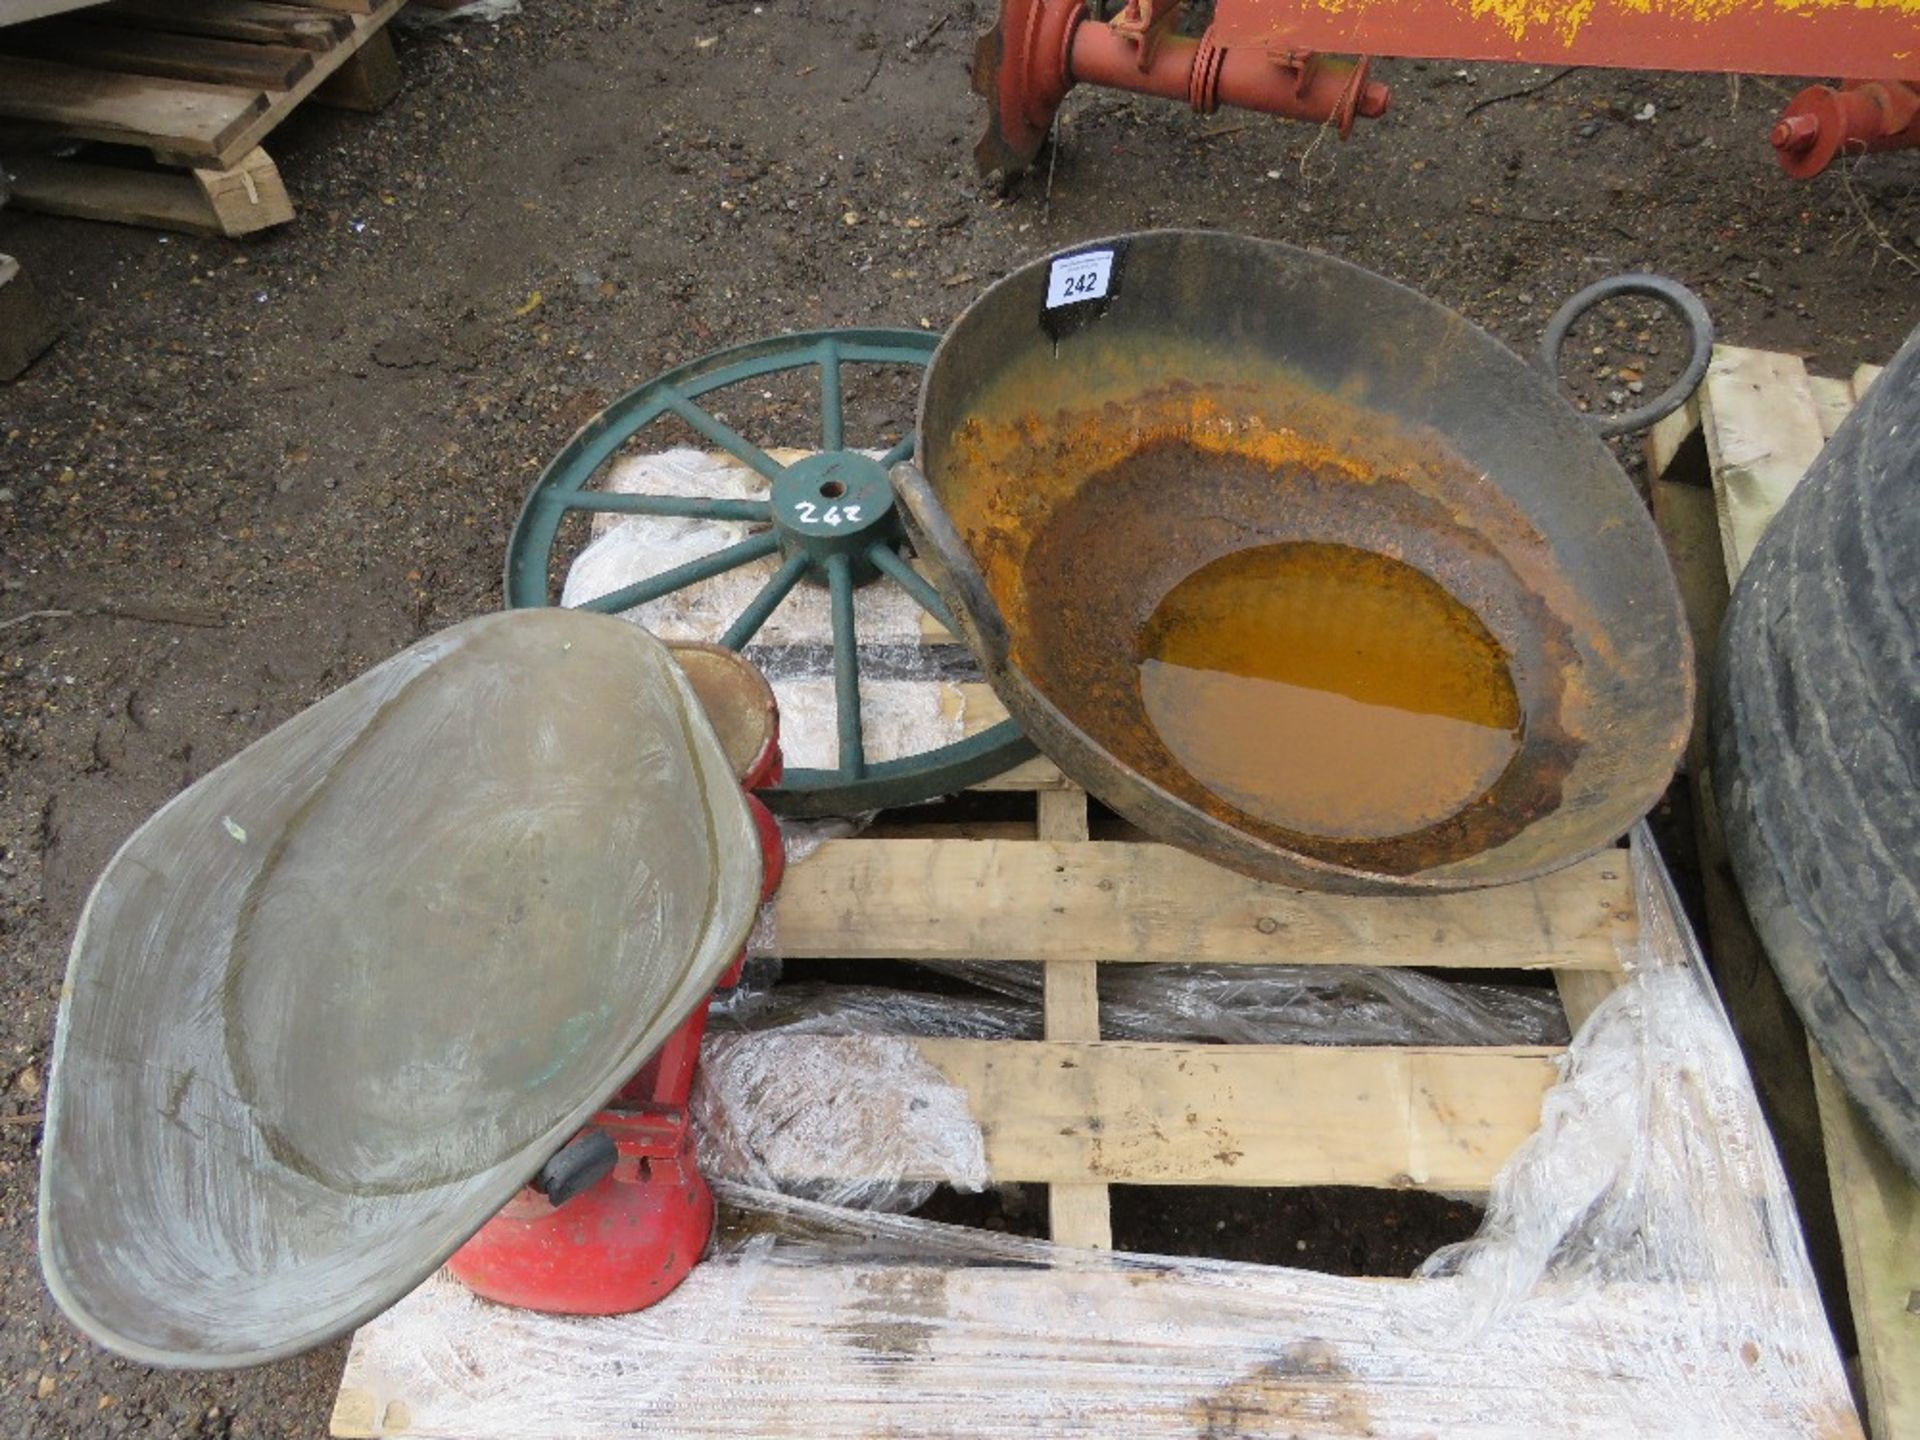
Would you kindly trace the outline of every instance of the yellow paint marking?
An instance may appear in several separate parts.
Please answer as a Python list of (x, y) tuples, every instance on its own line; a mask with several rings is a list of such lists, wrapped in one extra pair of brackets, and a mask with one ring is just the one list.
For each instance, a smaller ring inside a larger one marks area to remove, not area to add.
[[(1880, 11), (1920, 16), (1920, 0), (1569, 0), (1450, 0), (1455, 8), (1463, 8), (1476, 20), (1491, 18), (1516, 42), (1524, 40), (1530, 32), (1547, 31), (1569, 47), (1600, 8), (1643, 16), (1654, 15), (1691, 25), (1708, 26), (1768, 11), (1791, 15), (1802, 15), (1833, 10)], [(1329, 14), (1352, 14), (1371, 8), (1381, 0), (1315, 0), (1318, 9)], [(1905, 51), (1894, 58), (1905, 58)]]

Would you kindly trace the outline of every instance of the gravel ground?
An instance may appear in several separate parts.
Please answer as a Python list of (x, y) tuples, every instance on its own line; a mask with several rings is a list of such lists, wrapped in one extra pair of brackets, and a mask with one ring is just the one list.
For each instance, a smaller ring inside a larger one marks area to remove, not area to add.
[[(1466, 107), (1548, 73), (1486, 66), (1384, 63), (1396, 108), (1342, 146), (1308, 128), (1089, 93), (1070, 100), (1055, 165), (1006, 199), (979, 190), (969, 154), (981, 120), (964, 71), (985, 11), (908, 5), (541, 0), (527, 16), (402, 36), (405, 94), (377, 117), (302, 111), (272, 141), (301, 214), (294, 226), (239, 244), (0, 212), (0, 250), (18, 255), (67, 316), (65, 338), (0, 399), (0, 979), (0, 1434), (25, 1440), (70, 1436), (311, 1437), (323, 1435), (341, 1349), (239, 1375), (164, 1375), (104, 1357), (58, 1319), (37, 1276), (33, 1213), (46, 1056), (66, 948), (86, 890), (119, 841), (175, 790), (374, 661), (427, 632), (497, 604), (500, 561), (518, 502), (543, 461), (589, 413), (638, 379), (695, 352), (787, 328), (851, 323), (944, 326), (990, 278), (1045, 249), (1115, 230), (1167, 224), (1220, 226), (1308, 244), (1410, 282), (1527, 349), (1561, 296), (1613, 270), (1655, 267), (1698, 288), (1730, 341), (1802, 352), (1820, 374), (1886, 358), (1920, 315), (1920, 153), (1877, 157), (1801, 186), (1777, 175), (1762, 136), (1791, 82), (1590, 72), (1465, 118)], [(1598, 400), (1672, 363), (1677, 336), (1629, 317), (1581, 338), (1576, 378)]]

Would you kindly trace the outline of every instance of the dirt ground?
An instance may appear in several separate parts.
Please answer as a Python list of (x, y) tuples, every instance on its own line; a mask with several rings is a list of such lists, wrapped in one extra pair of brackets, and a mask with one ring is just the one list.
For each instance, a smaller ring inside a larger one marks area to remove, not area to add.
[[(0, 392), (0, 1064), (0, 1434), (22, 1440), (69, 1436), (320, 1437), (343, 1353), (338, 1347), (248, 1374), (164, 1375), (107, 1358), (56, 1318), (34, 1258), (37, 1114), (65, 951), (87, 888), (120, 840), (173, 792), (369, 664), (427, 632), (498, 604), (500, 561), (517, 505), (541, 464), (592, 410), (655, 369), (710, 348), (789, 328), (853, 323), (945, 326), (988, 280), (1041, 251), (1101, 233), (1155, 225), (1214, 225), (1308, 244), (1414, 284), (1527, 350), (1559, 298), (1605, 273), (1646, 266), (1677, 276), (1704, 295), (1726, 340), (1802, 352), (1818, 374), (1885, 359), (1920, 316), (1920, 153), (1878, 157), (1802, 186), (1778, 175), (1762, 136), (1791, 82), (1579, 72), (1532, 97), (1463, 112), (1546, 71), (1385, 63), (1395, 108), (1344, 146), (1305, 127), (1088, 93), (1070, 101), (1055, 165), (1007, 200), (981, 192), (969, 155), (982, 118), (965, 71), (983, 8), (921, 5), (535, 0), (526, 16), (402, 37), (406, 93), (378, 117), (302, 111), (273, 141), (301, 217), (292, 227), (240, 244), (0, 212), (0, 251), (17, 254), (66, 315), (66, 335), (23, 379)], [(1632, 322), (1578, 356), (1591, 394), (1623, 386), (1619, 368), (1672, 363), (1675, 334), (1642, 341)]]

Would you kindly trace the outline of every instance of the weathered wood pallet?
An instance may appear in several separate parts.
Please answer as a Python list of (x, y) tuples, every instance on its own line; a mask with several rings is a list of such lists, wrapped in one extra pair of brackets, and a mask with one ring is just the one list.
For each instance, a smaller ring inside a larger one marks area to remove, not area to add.
[(1050, 1184), (1053, 1239), (1073, 1245), (1110, 1246), (1107, 1184), (1343, 1185), (1478, 1191), (1538, 1123), (1540, 1098), (1553, 1082), (1559, 1047), (1455, 1048), (1145, 1044), (1100, 1039), (1097, 969), (1102, 963), (1323, 964), (1551, 970), (1575, 1025), (1618, 979), (1620, 950), (1636, 933), (1624, 852), (1608, 852), (1539, 882), (1476, 894), (1381, 900), (1311, 895), (1244, 878), (1167, 846), (1131, 840), (1090, 840), (1086, 795), (1073, 787), (1038, 790), (1033, 839), (861, 838), (829, 842), (791, 870), (774, 907), (778, 951), (789, 959), (1039, 961), (1044, 967), (1045, 1041), (919, 1041), (923, 1056), (971, 1098), (996, 1179)]
[[(967, 1096), (995, 1180), (1047, 1183), (1052, 1238), (1082, 1260), (1034, 1264), (1035, 1257), (762, 1268), (738, 1253), (705, 1262), (661, 1308), (581, 1334), (473, 1301), (444, 1279), (404, 1335), (356, 1341), (336, 1402), (331, 1433), (349, 1440), (488, 1440), (525, 1434), (531, 1406), (580, 1437), (753, 1433), (819, 1437), (995, 1435), (1413, 1436), (1660, 1433), (1661, 1407), (1741, 1394), (1740, 1414), (1766, 1412), (1776, 1383), (1757, 1380), (1754, 1364), (1800, 1373), (1808, 1357), (1753, 1348), (1746, 1329), (1709, 1343), (1675, 1390), (1674, 1333), (1750, 1317), (1741, 1303), (1706, 1303), (1686, 1286), (1596, 1285), (1573, 1305), (1550, 1295), (1509, 1318), (1469, 1361), (1433, 1345), (1463, 1319), (1448, 1281), (1337, 1278), (1275, 1267), (1217, 1276), (1097, 1258), (1112, 1242), (1109, 1185), (1332, 1185), (1484, 1192), (1502, 1164), (1536, 1129), (1564, 1047), (1306, 1046), (1126, 1042), (1100, 1039), (1098, 967), (1157, 962), (1516, 966), (1552, 971), (1574, 1024), (1620, 980), (1618, 947), (1638, 934), (1625, 851), (1610, 851), (1543, 881), (1474, 895), (1380, 900), (1308, 895), (1245, 879), (1155, 843), (1089, 839), (1083, 793), (1040, 789), (1026, 837), (940, 838), (921, 820), (827, 843), (791, 868), (775, 905), (776, 949), (789, 958), (1036, 960), (1045, 966), (1044, 1040), (912, 1040), (919, 1056)], [(774, 1033), (766, 1043), (828, 1052), (863, 1040)], [(1821, 1435), (1859, 1436), (1841, 1393)], [(1805, 1434), (1784, 1418), (1741, 1434)], [(783, 1053), (771, 1074), (823, 1057)], [(752, 1376), (750, 1401), (731, 1382), (707, 1377)], [(845, 1179), (826, 1158), (807, 1176)]]
[[(385, 26), (405, 0), (113, 0), (74, 15), (0, 30), (0, 146), (15, 177), (14, 202), (43, 212), (235, 237), (292, 220), (292, 204), (262, 140), (305, 99), (367, 111), (381, 106), (399, 89), (397, 62)], [(52, 146), (77, 140), (148, 151), (159, 168), (52, 157)]]
[[(1772, 970), (1737, 892), (1714, 805), (1703, 709), (1689, 753), (1715, 975), (1742, 1040), (1785, 1162), (1836, 1325), (1856, 1338), (1869, 1428), (1879, 1440), (1920, 1435), (1920, 1190), (1893, 1161), (1808, 1040)], [(1715, 639), (1730, 591), (1762, 535), (1829, 437), (1880, 372), (1863, 365), (1847, 380), (1813, 376), (1797, 356), (1720, 345), (1693, 401), (1656, 428), (1647, 445), (1656, 517), (1674, 562), (1694, 630), (1703, 696)]]

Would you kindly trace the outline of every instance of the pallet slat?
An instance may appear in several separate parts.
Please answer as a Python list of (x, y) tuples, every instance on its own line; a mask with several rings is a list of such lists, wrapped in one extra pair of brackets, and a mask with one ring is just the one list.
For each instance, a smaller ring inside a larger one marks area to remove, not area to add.
[(351, 16), (270, 3), (266, 0), (200, 0), (191, 6), (175, 0), (115, 0), (91, 13), (118, 24), (180, 34), (289, 45), (312, 50), (329, 50), (353, 29)]
[[(913, 1042), (922, 1057), (968, 1097), (995, 1182), (1180, 1184), (1270, 1186), (1331, 1185), (1480, 1191), (1539, 1124), (1542, 1098), (1557, 1080), (1561, 1047), (1374, 1047), (922, 1039)], [(728, 1046), (765, 1052), (755, 1063), (770, 1073), (855, 1073), (870, 1043), (866, 1038), (768, 1032), (728, 1038)], [(823, 1154), (807, 1159), (815, 1173), (783, 1175), (782, 1180), (865, 1179), (871, 1176), (868, 1156)], [(902, 1179), (940, 1179), (945, 1171), (909, 1172)]]
[(1702, 423), (1714, 475), (1724, 554), (1729, 576), (1743, 568), (1766, 525), (1819, 452), (1825, 441), (1820, 409), (1803, 362), (1791, 355), (1717, 345), (1703, 385)]
[[(1100, 1029), (1097, 961), (1061, 961), (1046, 968), (1043, 985), (1044, 1032), (1047, 1040), (1069, 1042), (1099, 1041)], [(1049, 1235), (1058, 1244), (1111, 1250), (1113, 1242), (1109, 1196), (1105, 1184), (1059, 1182), (1049, 1186)], [(1069, 843), (1089, 840), (1088, 802), (1085, 793), (1076, 788), (1038, 794), (1036, 829), (1040, 840)]]
[(1618, 969), (1618, 947), (1635, 935), (1624, 852), (1605, 852), (1538, 881), (1463, 894), (1382, 899), (1312, 894), (1244, 878), (1169, 846), (1127, 842), (1060, 844), (1040, 841), (907, 839), (873, 842), (853, 839), (828, 842), (791, 870), (774, 905), (778, 953), (788, 958), (1054, 960), (1184, 963), (1323, 963), (1457, 967)]
[(292, 220), (292, 204), (276, 167), (264, 151), (256, 148), (232, 170), (142, 171), (33, 156), (12, 160), (14, 196), (22, 205), (46, 213), (210, 235), (238, 236)]
[[(556, 1344), (551, 1322), (470, 1302), (439, 1280), (356, 1338), (330, 1426), (344, 1440), (461, 1440), (529, 1433), (521, 1416), (562, 1414), (575, 1423), (548, 1431), (598, 1439), (756, 1435), (815, 1440), (1086, 1436), (1218, 1440), (1246, 1437), (1552, 1437), (1575, 1440), (1686, 1433), (1848, 1440), (1859, 1432), (1829, 1391), (1809, 1393), (1805, 1378), (1832, 1363), (1801, 1348), (1756, 1347), (1740, 1316), (1703, 1307), (1684, 1286), (1596, 1285), (1575, 1304), (1549, 1294), (1476, 1325), (1448, 1282), (1349, 1279), (1280, 1268), (1200, 1275), (1135, 1268), (1078, 1271), (1000, 1266), (879, 1265), (783, 1266), (720, 1259), (702, 1266), (637, 1329), (629, 1348)], [(651, 1379), (634, 1354), (675, 1361), (671, 1384)], [(458, 1336), (424, 1356), (421, 1335)], [(553, 1397), (555, 1409), (539, 1413), (527, 1397)], [(658, 1335), (699, 1339), (664, 1345)]]
[(1824, 1059), (1814, 1052), (1813, 1079), (1825, 1136), (1835, 1214), (1848, 1258), (1847, 1281), (1858, 1328), (1863, 1383), (1871, 1434), (1891, 1440), (1920, 1434), (1920, 1188), (1905, 1174), (1846, 1093)]
[(43, 123), (75, 137), (150, 147), (163, 137), (166, 147), (195, 159), (216, 159), (268, 110), (268, 96), (259, 90), (121, 74), (0, 55), (0, 116)]
[(0, 30), (0, 51), (103, 70), (283, 91), (313, 68), (314, 60), (310, 51), (294, 46), (252, 43), (209, 37), (189, 37), (159, 31), (91, 23), (80, 20)]

